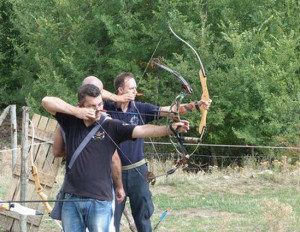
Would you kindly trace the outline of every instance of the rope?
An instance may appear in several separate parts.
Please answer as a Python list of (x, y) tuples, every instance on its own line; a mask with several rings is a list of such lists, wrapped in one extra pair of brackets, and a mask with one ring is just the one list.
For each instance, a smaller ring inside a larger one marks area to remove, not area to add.
[[(35, 146), (45, 144), (53, 144), (53, 141), (47, 141), (39, 143), (34, 143), (28, 146), (30, 149), (31, 146)], [(8, 149), (0, 150), (0, 153), (10, 151), (17, 150), (21, 148), (15, 148), (13, 149)]]
[[(291, 147), (273, 146), (264, 146), (246, 145), (235, 145), (217, 144), (201, 144), (198, 146), (215, 147), (227, 147), (244, 148), (256, 148), (273, 149), (285, 149), (296, 150), (300, 150), (300, 147)], [(154, 142), (155, 144), (162, 145), (173, 145), (169, 142)], [(184, 145), (193, 146), (197, 146), (197, 144), (189, 143), (184, 143)], [(148, 143), (150, 142), (146, 142), (144, 143)]]
[[(228, 158), (232, 159), (237, 158), (241, 159), (254, 157), (257, 158), (265, 158), (269, 156), (270, 156), (274, 157), (270, 154), (271, 155), (264, 155), (260, 156), (254, 155), (255, 156), (249, 155), (241, 155), (237, 156), (231, 155), (216, 155), (212, 156), (214, 155), (197, 154), (193, 154), (193, 156), (198, 157), (203, 157), (216, 158), (214, 157), (219, 158)], [(163, 156), (170, 156), (170, 153), (158, 153), (158, 155)], [(145, 155), (150, 156), (154, 155), (156, 153), (146, 152)]]
[[(286, 147), (280, 146), (264, 146), (246, 145), (239, 145), (213, 144), (199, 144), (199, 146), (208, 147), (219, 147), (238, 148), (252, 148), (271, 149), (279, 149), (296, 150), (300, 150), (300, 147), (296, 147), (290, 146)], [(35, 143), (29, 146), (29, 147), (43, 144), (53, 144), (53, 141), (45, 141), (47, 142)], [(157, 142), (153, 141), (153, 144), (162, 145), (173, 145), (169, 142)], [(17, 148), (13, 149), (8, 149), (0, 150), (0, 153), (4, 153), (4, 152), (16, 150), (21, 148)], [(189, 143), (184, 143), (184, 145), (191, 146), (197, 146), (197, 144)], [(145, 144), (151, 144), (150, 142), (146, 142), (145, 140)]]

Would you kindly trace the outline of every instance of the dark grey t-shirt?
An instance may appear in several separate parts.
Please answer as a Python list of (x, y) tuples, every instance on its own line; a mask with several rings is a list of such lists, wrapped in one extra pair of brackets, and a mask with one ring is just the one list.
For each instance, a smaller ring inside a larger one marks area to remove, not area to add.
[[(103, 122), (102, 127), (95, 134), (77, 158), (71, 170), (67, 169), (68, 181), (66, 187), (66, 192), (80, 196), (93, 198), (104, 201), (112, 201), (112, 195), (111, 164), (113, 154), (116, 148), (116, 145), (124, 141), (132, 139), (132, 133), (135, 126), (126, 124), (118, 120), (107, 119)], [(90, 131), (94, 127), (96, 123), (88, 127), (87, 128), (82, 120), (70, 115), (58, 113), (55, 116), (65, 133), (66, 139), (66, 167), (67, 167), (75, 150)]]

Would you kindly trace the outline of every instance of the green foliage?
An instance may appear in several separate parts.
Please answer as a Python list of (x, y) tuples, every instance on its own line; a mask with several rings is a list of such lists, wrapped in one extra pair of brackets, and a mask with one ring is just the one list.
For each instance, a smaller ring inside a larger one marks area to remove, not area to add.
[[(0, 0), (1, 14), (0, 38), (2, 46), (0, 52), (0, 106), (15, 103), (19, 105), (29, 104), (34, 112), (42, 112), (40, 101), (44, 95), (56, 95), (76, 105), (76, 92), (83, 78), (88, 75), (98, 76), (104, 83), (106, 89), (113, 91), (113, 79), (121, 71), (133, 72), (136, 76), (140, 92), (145, 93), (141, 100), (161, 105), (170, 105), (172, 101), (181, 90), (179, 80), (164, 71), (155, 72), (147, 68), (149, 59), (154, 53), (154, 57), (161, 56), (164, 64), (182, 74), (194, 89), (194, 95), (185, 97), (184, 102), (199, 100), (202, 91), (200, 86), (198, 73), (199, 67), (196, 57), (190, 49), (171, 34), (168, 28), (168, 22), (175, 31), (199, 52), (208, 74), (207, 83), (213, 103), (208, 113), (207, 123), (208, 129), (203, 141), (210, 143), (287, 145), (299, 143), (300, 119), (300, 82), (299, 43), (300, 33), (299, 2), (292, 0), (280, 1), (196, 0), (189, 1), (169, 0), (136, 0), (124, 1), (66, 0), (44, 1)], [(191, 122), (192, 127), (190, 135), (196, 136), (200, 114), (194, 113), (186, 116)]]
[(1, 43), (0, 52), (0, 108), (4, 107), (10, 104), (14, 104), (22, 102), (18, 93), (18, 89), (20, 88), (20, 84), (19, 78), (12, 75), (13, 71), (17, 64), (14, 61), (16, 55), (16, 51), (14, 50), (13, 43), (18, 43), (18, 39), (19, 33), (17, 29), (13, 27), (13, 24), (11, 20), (11, 16), (13, 13), (12, 4), (8, 1), (4, 0), (0, 0), (0, 45)]

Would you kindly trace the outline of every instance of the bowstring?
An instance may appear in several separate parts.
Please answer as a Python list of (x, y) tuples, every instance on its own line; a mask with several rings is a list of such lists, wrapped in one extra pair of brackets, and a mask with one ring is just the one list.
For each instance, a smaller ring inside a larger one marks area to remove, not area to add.
[[(149, 60), (143, 72), (141, 77), (140, 77), (138, 82), (137, 85), (138, 87), (140, 84), (140, 83), (145, 75), (146, 72), (159, 46), (162, 40), (162, 37), (160, 37), (160, 38)], [(148, 138), (150, 141), (151, 146), (155, 154), (159, 161), (160, 161), (160, 157), (159, 156), (156, 148), (152, 139), (153, 138)], [(135, 102), (133, 101), (134, 108), (136, 109), (143, 124), (145, 125), (144, 121), (141, 116), (141, 114), (137, 108)], [(157, 93), (158, 91), (158, 84), (156, 87)], [(156, 101), (158, 101), (158, 97), (156, 97)], [(156, 83), (157, 85), (157, 82)]]
[[(154, 152), (157, 157), (160, 163), (160, 159), (156, 148), (152, 139), (152, 138), (149, 137), (148, 140), (149, 138), (151, 146), (154, 151)], [(139, 110), (136, 105), (135, 101), (132, 101), (134, 107), (137, 111), (138, 112), (138, 116), (139, 116), (141, 120), (143, 125), (145, 125), (145, 123), (141, 115)], [(157, 115), (156, 115), (157, 117), (159, 116)]]
[[(200, 67), (202, 70), (205, 77), (206, 75), (206, 74), (204, 66), (201, 60), (200, 56), (196, 50), (186, 41), (176, 34), (172, 28), (170, 23), (168, 23), (168, 26), (172, 34), (178, 39), (188, 46), (193, 52), (196, 56), (198, 61), (199, 61)], [(196, 151), (199, 148), (200, 144), (199, 142), (196, 147), (193, 151), (193, 152), (187, 155), (192, 156)]]
[(155, 54), (161, 42), (162, 38), (161, 36), (150, 58), (144, 70), (142, 75), (139, 79), (139, 80), (137, 84), (139, 87), (139, 85), (142, 80), (142, 79), (144, 76), (150, 64), (150, 63), (153, 58), (153, 57)]
[[(191, 154), (184, 154), (184, 152), (180, 152), (178, 148), (180, 146), (179, 143), (180, 142), (175, 143), (170, 135), (169, 134), (169, 139), (176, 151), (179, 159), (179, 157), (184, 155), (189, 157), (193, 155), (196, 151), (198, 148), (200, 144), (198, 143), (196, 147)], [(139, 86), (139, 85), (143, 78), (150, 64), (150, 63), (154, 56), (161, 42), (162, 38), (161, 36), (149, 60), (143, 72), (141, 77), (140, 77), (137, 85)], [(190, 44), (189, 44), (178, 36), (173, 30), (170, 25), (169, 23), (168, 26), (172, 34), (190, 47), (196, 55), (200, 63), (201, 67), (203, 67), (201, 60), (198, 54)], [(160, 161), (157, 150), (151, 138), (149, 138), (151, 146), (154, 151), (156, 156), (157, 156), (159, 161)], [(143, 120), (139, 111), (134, 102), (134, 107), (137, 111), (140, 118), (143, 124), (145, 124)], [(127, 156), (125, 156), (127, 160), (128, 159), (131, 162)], [(171, 116), (168, 116), (168, 122), (170, 117)], [(170, 106), (174, 106), (174, 103)], [(181, 97), (181, 101), (182, 99), (184, 97)], [(178, 96), (182, 94), (182, 93), (178, 95)], [(120, 151), (124, 154), (121, 150)], [(173, 101), (175, 102), (177, 100)], [(171, 113), (171, 108), (170, 111)], [(178, 168), (177, 166), (176, 169)]]

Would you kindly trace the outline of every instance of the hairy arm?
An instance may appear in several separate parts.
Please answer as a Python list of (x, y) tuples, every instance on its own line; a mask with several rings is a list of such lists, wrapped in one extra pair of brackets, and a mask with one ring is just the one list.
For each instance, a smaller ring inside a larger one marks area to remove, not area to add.
[(82, 119), (87, 120), (91, 118), (95, 118), (95, 110), (88, 108), (82, 108), (76, 107), (66, 102), (59, 98), (47, 96), (42, 99), (42, 105), (50, 114), (54, 115), (58, 112), (67, 114), (72, 115), (78, 118)]
[(102, 92), (102, 96), (103, 100), (109, 100), (115, 102), (119, 102), (123, 103), (128, 102), (135, 99), (135, 95), (131, 93), (121, 94), (123, 95), (117, 95), (108, 91), (103, 89)]
[[(206, 109), (209, 109), (210, 105), (212, 101), (211, 100), (207, 101), (201, 100), (200, 101), (192, 102), (184, 104), (180, 104), (179, 109), (178, 111), (180, 115), (183, 114), (187, 113), (194, 110), (198, 108), (199, 111), (200, 107), (200, 106), (204, 105)], [(174, 111), (177, 111), (177, 108), (175, 104), (172, 108), (171, 110), (170, 107), (171, 106), (164, 106), (160, 108), (160, 113), (159, 113), (161, 117), (170, 116), (172, 116), (172, 113), (169, 113), (170, 110)]]
[[(138, 138), (157, 137), (162, 137), (172, 133), (172, 132), (169, 127), (170, 126), (160, 126), (147, 124), (145, 125), (136, 126), (133, 131), (132, 137), (134, 138)], [(171, 125), (174, 129), (178, 131), (178, 133), (186, 133), (189, 129), (189, 122), (185, 120), (181, 120), (180, 122), (176, 122)]]

